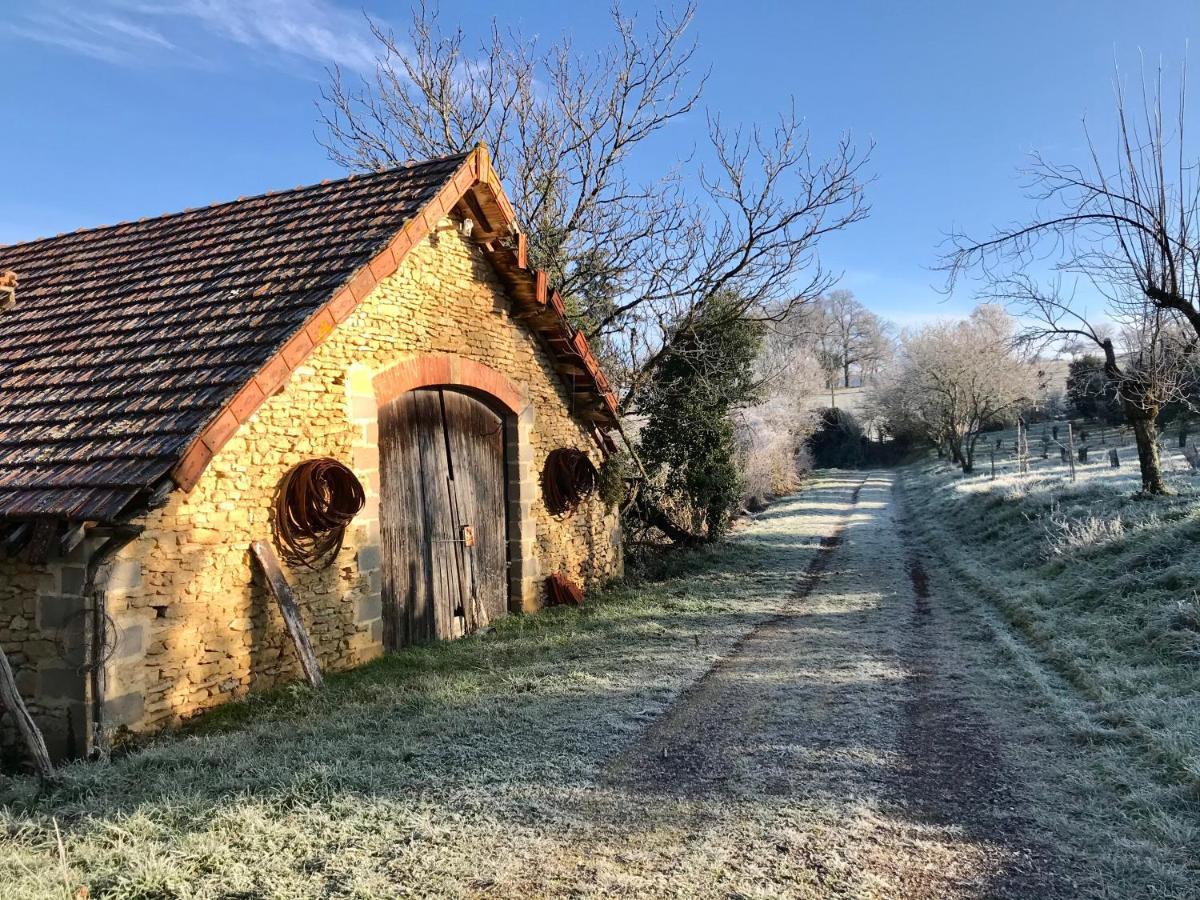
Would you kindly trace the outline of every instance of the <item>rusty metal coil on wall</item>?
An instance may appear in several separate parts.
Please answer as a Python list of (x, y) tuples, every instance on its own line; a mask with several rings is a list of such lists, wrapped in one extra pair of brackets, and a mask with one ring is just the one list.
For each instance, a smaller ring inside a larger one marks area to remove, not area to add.
[(291, 565), (302, 565), (313, 569), (326, 567), (331, 564), (342, 546), (346, 528), (363, 507), (365, 500), (363, 487), (352, 471), (342, 463), (330, 458), (319, 458), (299, 463), (285, 475), (276, 492), (274, 523), (276, 542), (284, 559)]
[(597, 489), (599, 478), (598, 471), (585, 452), (574, 448), (559, 448), (551, 452), (546, 459), (542, 477), (543, 494), (547, 508), (554, 515), (570, 514)]

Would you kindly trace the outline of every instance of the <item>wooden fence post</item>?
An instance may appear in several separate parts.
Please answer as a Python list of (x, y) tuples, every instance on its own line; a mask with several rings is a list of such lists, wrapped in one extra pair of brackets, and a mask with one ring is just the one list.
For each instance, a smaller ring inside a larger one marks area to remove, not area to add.
[(274, 551), (267, 542), (260, 540), (252, 542), (251, 550), (264, 575), (269, 589), (278, 603), (286, 625), (294, 643), (304, 672), (311, 685), (318, 688), (323, 685), (323, 677), (314, 651), (300, 615), (294, 595), (284, 576)]
[(4, 651), (0, 647), (0, 705), (14, 716), (19, 731), (23, 737), (40, 775), (47, 779), (54, 777), (54, 770), (42, 734), (34, 721), (18, 691), (13, 671)]
[(1076, 479), (1075, 451), (1074, 436), (1072, 423), (1067, 422), (1067, 437), (1068, 441), (1067, 456), (1070, 472), (1070, 479), (1073, 483)]
[(1016, 425), (1015, 452), (1018, 472), (1023, 473), (1023, 465), (1021, 449), (1022, 445), (1022, 421), (1018, 417)]

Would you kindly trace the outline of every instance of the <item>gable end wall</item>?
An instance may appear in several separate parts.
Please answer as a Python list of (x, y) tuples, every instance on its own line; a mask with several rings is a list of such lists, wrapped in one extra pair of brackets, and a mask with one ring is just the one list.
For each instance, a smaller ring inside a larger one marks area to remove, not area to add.
[[(618, 518), (595, 499), (570, 518), (558, 521), (545, 511), (536, 477), (548, 452), (558, 446), (579, 446), (599, 461), (599, 452), (584, 426), (569, 414), (567, 392), (536, 339), (510, 317), (503, 289), (480, 249), (452, 229), (426, 237), (258, 410), (215, 456), (190, 493), (175, 492), (166, 506), (139, 521), (147, 530), (115, 557), (105, 589), (106, 608), (116, 627), (116, 652), (106, 670), (104, 726), (142, 731), (166, 726), (245, 693), (303, 677), (279, 613), (251, 567), (249, 542), (270, 537), (270, 510), (274, 489), (287, 470), (302, 460), (329, 455), (352, 467), (368, 489), (368, 505), (348, 531), (345, 545), (333, 566), (318, 572), (285, 569), (323, 668), (330, 671), (354, 667), (382, 653), (381, 570), (378, 524), (377, 426), (361, 392), (362, 372), (378, 374), (423, 354), (454, 355), (497, 369), (529, 399), (531, 410), (512, 430), (528, 441), (527, 556), (520, 565), (531, 582), (556, 571), (591, 586), (621, 572)], [(518, 603), (528, 610), (540, 603), (535, 596)]]

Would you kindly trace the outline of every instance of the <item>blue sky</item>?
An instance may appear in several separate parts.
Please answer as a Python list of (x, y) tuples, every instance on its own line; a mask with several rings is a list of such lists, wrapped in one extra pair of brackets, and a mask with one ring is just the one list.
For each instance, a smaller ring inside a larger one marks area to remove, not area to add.
[[(1190, 0), (1150, 3), (1092, 2), (767, 2), (702, 2), (693, 29), (702, 65), (712, 67), (704, 104), (730, 121), (766, 122), (792, 101), (807, 120), (818, 152), (844, 130), (877, 143), (872, 162), (871, 218), (827, 242), (822, 257), (868, 305), (900, 323), (969, 309), (968, 294), (946, 300), (935, 292), (937, 245), (952, 226), (980, 232), (1026, 214), (1017, 171), (1033, 148), (1058, 161), (1082, 160), (1082, 116), (1103, 137), (1110, 132), (1114, 62), (1135, 73), (1141, 56), (1176, 70), (1200, 24), (1200, 3)], [(409, 3), (302, 0), (7, 0), (0, 26), (0, 105), (6, 122), (0, 148), (0, 243), (165, 212), (341, 175), (318, 144), (315, 102), (328, 64), (355, 70), (368, 66), (374, 48), (361, 11), (403, 28)], [(483, 24), (493, 15), (547, 39), (567, 31), (583, 49), (607, 26), (607, 3), (442, 2), (444, 21)], [(638, 163), (648, 172), (703, 140), (704, 110), (673, 127)]]

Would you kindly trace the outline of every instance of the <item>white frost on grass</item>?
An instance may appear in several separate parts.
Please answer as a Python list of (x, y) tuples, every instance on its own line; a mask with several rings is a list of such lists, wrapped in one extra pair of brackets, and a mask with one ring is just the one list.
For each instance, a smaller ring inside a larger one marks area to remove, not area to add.
[[(1108, 723), (1101, 740), (1127, 740), (1137, 747), (1149, 774), (1128, 772), (1129, 789), (1144, 801), (1138, 813), (1143, 820), (1161, 822), (1165, 838), (1191, 831), (1182, 823), (1200, 821), (1200, 714), (1200, 668), (1196, 664), (1200, 632), (1191, 616), (1200, 573), (1200, 485), (1177, 448), (1162, 452), (1171, 496), (1151, 499), (1136, 497), (1140, 482), (1133, 446), (1121, 437), (1121, 469), (1112, 469), (1093, 443), (1092, 463), (1077, 465), (1077, 480), (1070, 482), (1067, 468), (1053, 452), (1050, 460), (1034, 459), (1030, 474), (1016, 472), (1011, 432), (1003, 436), (1008, 455), (993, 481), (986, 452), (981, 456), (980, 471), (966, 477), (933, 460), (910, 470), (905, 477), (915, 516), (939, 565), (977, 601), (995, 608), (1087, 702), (1095, 704), (1097, 721)], [(1036, 427), (1030, 438), (1031, 451), (1038, 456)]]
[(1079, 518), (1073, 518), (1063, 511), (1057, 500), (1053, 500), (1045, 523), (1046, 541), (1045, 555), (1049, 558), (1060, 557), (1070, 557), (1082, 552), (1088, 551), (1120, 538), (1125, 534), (1125, 524), (1120, 514), (1113, 517), (1102, 517), (1091, 515)]
[[(936, 611), (918, 628), (903, 543), (897, 532), (889, 476), (873, 474), (851, 516), (850, 494), (864, 476), (825, 472), (809, 488), (742, 525), (729, 545), (664, 559), (662, 580), (612, 588), (583, 608), (510, 618), (484, 637), (406, 651), (355, 672), (332, 677), (322, 692), (299, 687), (237, 704), (123, 759), (68, 767), (59, 786), (41, 793), (31, 778), (0, 780), (0, 898), (64, 898), (86, 884), (91, 898), (502, 897), (874, 897), (919, 895), (906, 887), (961, 879), (962, 893), (987, 893), (1003, 835), (973, 832), (968, 820), (935, 821), (909, 810), (903, 788), (921, 773), (911, 743), (927, 734), (909, 711), (926, 658), (944, 671), (932, 686), (947, 703), (969, 691), (981, 728), (1030, 694), (1026, 684), (991, 659), (995, 648), (977, 637), (978, 627)], [(1057, 821), (1099, 860), (1079, 890), (1089, 896), (1150, 896), (1140, 887), (1156, 883), (1165, 897), (1192, 883), (1145, 844), (1148, 828), (1167, 846), (1195, 836), (1178, 812), (1124, 766), (1135, 803), (1095, 776), (1098, 724), (1072, 731), (1043, 710), (1018, 710), (985, 733), (1032, 759), (1017, 779), (1035, 822)], [(696, 697), (700, 677), (724, 672), (728, 716), (700, 718), (712, 740), (685, 742), (684, 749), (725, 762), (696, 785), (609, 777), (614, 764)], [(925, 502), (937, 526), (968, 532), (986, 517), (931, 472)], [(802, 599), (796, 593), (822, 540), (844, 521), (847, 529), (820, 582)], [(934, 634), (942, 637), (924, 657), (909, 646), (913, 633)], [(993, 572), (1020, 565), (1010, 554)], [(1188, 608), (1174, 608), (1176, 619), (1190, 621)]]
[(833, 475), (818, 479), (807, 493), (774, 505), (726, 546), (672, 559), (676, 574), (659, 582), (615, 587), (579, 611), (560, 609), (506, 620), (490, 635), (403, 652), (360, 670), (331, 678), (325, 691), (296, 687), (217, 711), (186, 734), (169, 736), (123, 759), (66, 767), (60, 785), (43, 792), (31, 778), (0, 779), (0, 899), (67, 896), (54, 823), (62, 830), (67, 882), (88, 887), (90, 898), (232, 897), (541, 896), (567, 893), (671, 895), (679, 878), (698, 887), (719, 879), (750, 893), (763, 866), (735, 831), (713, 837), (711, 850), (681, 871), (671, 861), (678, 844), (677, 824), (642, 823), (625, 844), (629, 859), (602, 858), (624, 833), (621, 820), (644, 799), (624, 792), (614, 799), (611, 814), (593, 822), (581, 814), (597, 794), (596, 774), (744, 634), (785, 607), (819, 543), (846, 511), (856, 478)]

